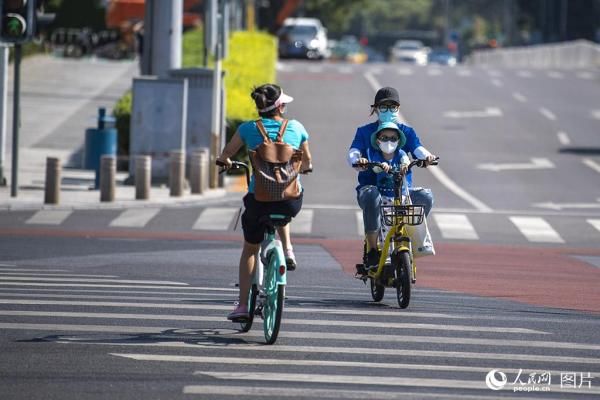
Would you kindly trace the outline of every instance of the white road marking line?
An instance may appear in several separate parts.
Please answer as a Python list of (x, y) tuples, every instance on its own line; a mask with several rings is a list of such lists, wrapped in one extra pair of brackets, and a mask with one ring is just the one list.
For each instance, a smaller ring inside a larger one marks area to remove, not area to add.
[(442, 70), (438, 68), (430, 68), (427, 70), (427, 74), (430, 76), (441, 76), (442, 74)]
[(379, 75), (377, 74), (382, 74), (383, 70), (379, 67), (374, 67), (369, 70), (374, 74)]
[(100, 284), (87, 284), (75, 283), (71, 284), (63, 283), (54, 283), (46, 282), (42, 283), (26, 282), (6, 282), (0, 281), (0, 287), (5, 286), (30, 286), (53, 287), (83, 287), (106, 288), (124, 288), (147, 289), (160, 289), (183, 290), (192, 290), (196, 289), (201, 290), (211, 290), (238, 291), (238, 289), (209, 288), (185, 286), (164, 286), (156, 285), (152, 286), (148, 285), (122, 285)]
[(309, 72), (314, 73), (319, 73), (323, 71), (323, 67), (319, 66), (309, 66), (308, 69)]
[[(374, 400), (395, 400), (399, 399), (397, 390), (385, 392), (379, 389), (375, 391), (371, 390), (343, 390), (337, 389), (293, 388), (288, 385), (279, 387), (271, 385), (267, 387), (262, 386), (258, 387), (254, 387), (247, 385), (242, 386), (220, 385), (192, 385), (184, 386), (183, 394), (214, 395), (221, 395), (236, 396), (240, 398), (249, 396), (265, 398), (292, 398), (299, 397), (303, 398), (334, 399), (361, 400), (365, 399)], [(411, 392), (402, 389), (402, 395), (404, 398), (437, 399), (444, 400), (457, 398), (455, 394)], [(531, 398), (525, 398), (521, 396), (515, 397), (499, 397), (486, 395), (485, 400), (531, 400)], [(481, 400), (481, 396), (461, 394), (459, 398), (467, 400)]]
[(488, 75), (492, 77), (501, 77), (502, 75), (502, 73), (500, 71), (496, 70), (488, 70)]
[[(15, 272), (35, 272), (33, 271), (40, 272), (68, 272), (67, 270), (63, 269), (55, 269), (35, 268), (0, 268), (0, 271)], [(16, 267), (16, 265), (14, 265), (10, 267)]]
[(361, 238), (365, 236), (364, 229), (363, 213), (362, 210), (360, 211), (356, 211), (355, 213), (356, 223), (358, 235)]
[(146, 284), (167, 285), (171, 285), (190, 286), (186, 283), (166, 281), (138, 280), (129, 280), (107, 279), (100, 279), (102, 278), (94, 279), (68, 278), (63, 278), (35, 277), (37, 278), (29, 277), (7, 276), (0, 276), (0, 281), (46, 281), (51, 282), (55, 281), (64, 282), (92, 282), (119, 283), (135, 283)]
[(24, 223), (29, 224), (35, 224), (54, 225), (58, 225), (62, 224), (67, 217), (72, 213), (72, 211), (66, 210), (41, 210), (37, 212)]
[(547, 76), (554, 79), (560, 79), (564, 78), (564, 76), (561, 72), (555, 71), (548, 71)]
[(448, 214), (434, 213), (433, 216), (436, 223), (443, 237), (447, 239), (458, 239), (477, 240), (479, 238), (473, 226), (468, 219), (466, 215), (456, 214)]
[(413, 70), (411, 68), (405, 67), (396, 69), (397, 74), (405, 76), (411, 75), (413, 74)]
[(569, 137), (567, 133), (562, 131), (561, 131), (556, 134), (561, 145), (569, 145), (571, 142)]
[(209, 207), (204, 209), (194, 224), (192, 229), (197, 230), (215, 230), (224, 231), (228, 229), (232, 221), (237, 214), (239, 208), (226, 207)]
[(146, 226), (147, 223), (158, 214), (161, 209), (159, 208), (139, 208), (135, 209), (128, 209), (124, 211), (116, 218), (110, 222), (109, 226), (114, 227), (138, 227), (140, 228)]
[(589, 80), (594, 79), (594, 74), (590, 72), (586, 71), (582, 71), (584, 72), (578, 72), (576, 76), (581, 79), (584, 79)]
[(516, 100), (522, 103), (524, 103), (528, 100), (527, 99), (525, 96), (518, 92), (514, 92), (512, 95)]
[[(237, 380), (290, 382), (321, 383), (327, 383), (361, 385), (374, 385), (428, 388), (476, 389), (484, 390), (489, 392), (489, 388), (485, 384), (484, 379), (471, 381), (467, 380), (421, 378), (409, 377), (391, 377), (352, 375), (299, 374), (288, 373), (258, 372), (226, 372), (196, 371), (194, 375), (203, 375), (225, 380)], [(558, 392), (581, 393), (582, 388), (562, 388), (557, 384), (551, 384), (551, 388)], [(600, 394), (600, 389), (594, 387), (585, 389), (585, 393), (589, 393)]]
[(12, 264), (0, 263), (0, 269), (6, 269), (3, 267), (8, 267), (13, 268), (17, 266), (16, 264)]
[(465, 77), (471, 76), (472, 74), (472, 72), (470, 70), (463, 67), (459, 67), (456, 71), (458, 76)]
[(503, 85), (503, 84), (500, 80), (496, 79), (492, 79), (491, 82), (494, 86), (498, 87), (502, 87)]
[[(187, 297), (175, 297), (167, 298), (163, 296), (132, 296), (109, 294), (104, 295), (80, 294), (68, 294), (28, 293), (4, 293), (0, 292), (0, 297), (5, 298), (17, 297), (26, 298), (41, 298), (50, 299), (54, 298), (63, 299), (77, 299), (94, 300), (98, 299), (121, 300), (159, 301), (172, 302), (187, 302), (196, 301), (204, 297), (218, 297), (220, 298), (229, 296), (233, 297), (238, 294), (232, 293), (210, 293), (196, 294), (193, 298)], [(294, 298), (294, 296), (286, 296), (289, 298)]]
[[(212, 344), (174, 342), (164, 341), (166, 342), (142, 343), (126, 343), (118, 342), (107, 344), (111, 346), (131, 346), (177, 348), (182, 348), (199, 350), (212, 349), (240, 351), (254, 351), (308, 353), (321, 354), (326, 353), (364, 355), (365, 351), (372, 355), (411, 357), (430, 357), (455, 358), (488, 361), (492, 360), (521, 361), (535, 363), (542, 363), (595, 364), (600, 365), (600, 358), (565, 356), (553, 356), (517, 353), (510, 354), (506, 353), (455, 352), (451, 351), (441, 351), (387, 348), (363, 347), (299, 346), (278, 345), (274, 346), (265, 346), (261, 343), (230, 344), (223, 346)], [(56, 343), (78, 344), (77, 341), (60, 340)], [(0, 324), (0, 328), (4, 328), (4, 325), (12, 324)], [(68, 326), (64, 326), (64, 330), (68, 330)], [(106, 328), (116, 328), (107, 325)], [(168, 328), (156, 328), (164, 330)], [(106, 343), (94, 343), (103, 345)], [(91, 344), (86, 341), (86, 345)]]
[(339, 73), (346, 74), (351, 74), (353, 71), (352, 67), (346, 66), (339, 66), (338, 69)]
[(436, 166), (428, 169), (429, 172), (448, 189), (456, 195), (470, 204), (477, 210), (481, 212), (492, 212), (493, 210), (488, 206), (470, 194), (460, 187), (446, 175), (443, 171), (439, 166)]
[[(345, 361), (315, 360), (270, 358), (226, 357), (190, 356), (159, 354), (119, 353), (108, 353), (113, 356), (131, 359), (138, 361), (174, 362), (208, 364), (252, 365), (267, 365), (312, 366), (358, 368), (391, 369), (429, 371), (483, 372), (488, 373), (491, 368), (485, 367), (451, 365), (399, 363)], [(507, 373), (518, 373), (520, 369), (508, 368), (498, 368)], [(558, 374), (562, 371), (554, 370), (544, 370), (548, 372)], [(521, 369), (523, 374), (527, 375), (530, 371)]]
[(588, 158), (586, 158), (581, 161), (585, 164), (585, 165), (597, 172), (600, 173), (600, 164), (599, 164), (593, 160)]
[(61, 276), (70, 277), (77, 277), (98, 278), (117, 278), (120, 276), (112, 275), (103, 275), (81, 274), (55, 273), (39, 272), (30, 272), (10, 271), (0, 270), (0, 276), (6, 275), (17, 276), (40, 276), (44, 277), (48, 276), (57, 277)]
[(303, 209), (293, 220), (290, 226), (291, 233), (302, 234), (310, 234), (312, 231), (312, 223), (314, 216), (314, 210)]
[[(286, 319), (285, 323), (291, 325), (328, 326), (364, 327), (376, 329), (378, 328), (401, 329), (414, 329), (467, 332), (490, 332), (524, 334), (539, 334), (543, 335), (548, 334), (545, 332), (524, 328), (488, 327), (479, 327), (463, 325), (435, 324), (413, 323), (388, 323), (361, 321), (312, 320), (308, 319)], [(175, 309), (191, 309), (195, 310), (206, 309), (214, 310), (221, 309), (225, 309), (229, 310), (231, 306), (209, 306), (198, 304), (175, 304), (153, 303), (102, 302), (68, 301), (38, 300), (11, 300), (0, 299), (0, 304), (23, 305), (61, 305), (103, 307), (134, 308)], [(215, 318), (219, 321), (227, 322), (223, 317), (206, 317), (209, 318)]]
[(586, 221), (591, 225), (597, 230), (600, 232), (600, 219), (587, 219)]
[(592, 118), (599, 120), (600, 120), (600, 110), (592, 110), (591, 113)]
[(542, 107), (540, 108), (539, 109), (540, 113), (546, 117), (548, 119), (554, 121), (557, 119), (554, 113), (553, 113), (549, 110), (546, 108)]
[(537, 217), (523, 217), (511, 216), (509, 218), (512, 222), (526, 238), (529, 242), (559, 243), (564, 243), (564, 240), (560, 236), (543, 218)]
[(522, 78), (530, 78), (532, 77), (532, 73), (531, 72), (526, 70), (522, 70), (517, 72), (517, 76), (521, 77)]

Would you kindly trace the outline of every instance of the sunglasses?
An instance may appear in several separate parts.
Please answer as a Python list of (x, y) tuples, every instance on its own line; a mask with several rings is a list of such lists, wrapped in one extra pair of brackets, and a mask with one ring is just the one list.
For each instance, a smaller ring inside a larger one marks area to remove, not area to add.
[(396, 112), (399, 110), (399, 106), (394, 104), (392, 105), (378, 105), (377, 108), (380, 112), (384, 112), (388, 111), (388, 110), (392, 112)]
[(384, 142), (396, 142), (400, 139), (399, 138), (394, 136), (395, 137), (382, 136), (378, 138), (379, 141)]

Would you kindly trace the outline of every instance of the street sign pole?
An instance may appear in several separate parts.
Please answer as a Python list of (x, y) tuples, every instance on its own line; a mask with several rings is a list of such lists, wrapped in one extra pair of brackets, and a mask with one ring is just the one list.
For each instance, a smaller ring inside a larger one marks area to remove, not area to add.
[(7, 112), (8, 73), (9, 46), (1, 44), (0, 47), (0, 187), (7, 186), (7, 181), (4, 174), (5, 168), (6, 140), (7, 134), (6, 130)]
[(20, 70), (22, 54), (22, 46), (20, 43), (16, 43), (14, 49), (14, 78), (13, 101), (13, 129), (12, 152), (11, 188), (11, 197), (17, 197), (18, 189), (18, 158), (19, 146), (18, 141), (19, 137), (20, 117)]

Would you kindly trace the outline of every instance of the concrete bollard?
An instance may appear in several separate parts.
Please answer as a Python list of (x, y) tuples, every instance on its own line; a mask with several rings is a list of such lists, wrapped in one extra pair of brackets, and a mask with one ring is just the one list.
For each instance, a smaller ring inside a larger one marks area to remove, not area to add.
[(44, 199), (44, 204), (58, 204), (60, 199), (61, 168), (61, 164), (60, 159), (56, 158), (47, 157), (46, 164), (45, 194)]
[(208, 189), (209, 171), (209, 150), (206, 148), (200, 148), (191, 155), (191, 171), (190, 175), (191, 185), (191, 190), (192, 194), (202, 194)]
[(115, 189), (116, 167), (116, 157), (111, 155), (102, 155), (101, 159), (100, 172), (100, 202), (113, 202), (115, 198)]
[(146, 155), (138, 155), (135, 159), (135, 176), (136, 200), (148, 200), (150, 196), (151, 174), (151, 157)]
[(170, 169), (169, 180), (170, 196), (177, 197), (182, 196), (183, 192), (185, 177), (185, 152), (180, 150), (176, 150), (170, 152)]

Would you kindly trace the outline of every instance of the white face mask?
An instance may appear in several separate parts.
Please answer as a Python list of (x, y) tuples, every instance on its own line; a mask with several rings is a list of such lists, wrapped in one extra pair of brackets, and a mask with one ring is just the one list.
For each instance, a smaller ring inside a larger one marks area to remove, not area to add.
[(378, 111), (378, 118), (380, 122), (397, 122), (398, 120), (399, 112), (393, 112), (389, 110), (382, 112)]
[(378, 142), (379, 147), (383, 153), (389, 154), (392, 153), (396, 150), (398, 144), (397, 140), (396, 142), (390, 142), (392, 141), (388, 142)]

